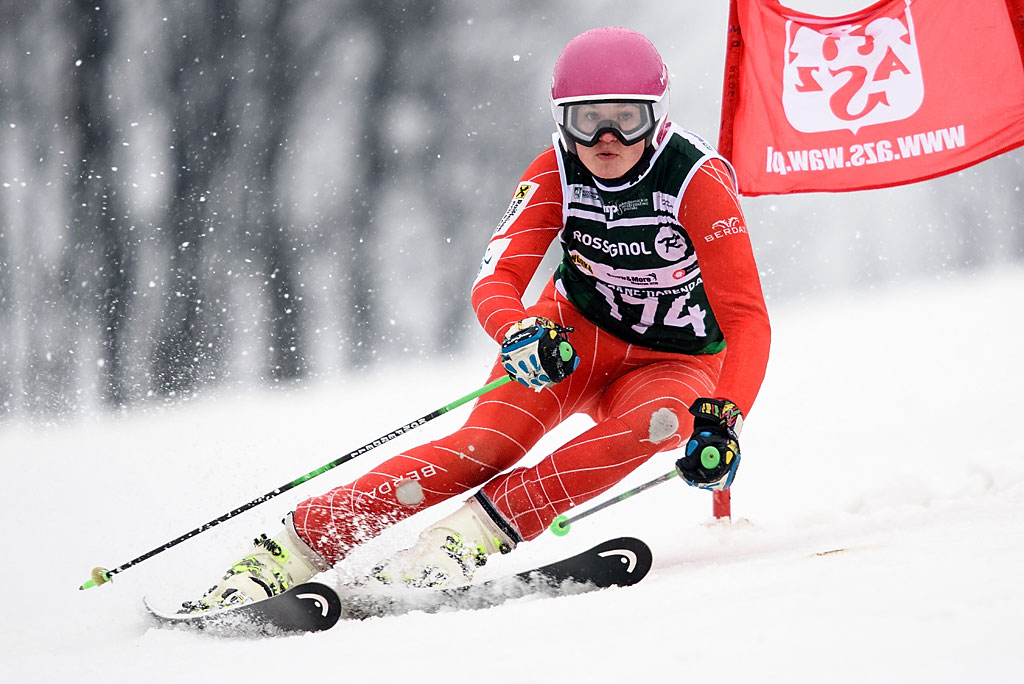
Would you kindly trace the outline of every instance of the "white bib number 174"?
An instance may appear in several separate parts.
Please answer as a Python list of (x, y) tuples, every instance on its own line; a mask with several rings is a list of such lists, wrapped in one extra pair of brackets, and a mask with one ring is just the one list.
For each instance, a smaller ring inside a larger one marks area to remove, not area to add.
[[(706, 329), (704, 323), (706, 312), (699, 305), (685, 306), (691, 293), (687, 292), (676, 297), (666, 312), (662, 321), (663, 326), (680, 327), (692, 326), (694, 335), (700, 337), (706, 336)], [(637, 306), (642, 306), (640, 321), (630, 326), (639, 334), (644, 334), (648, 328), (656, 323), (656, 317), (660, 299), (656, 297), (641, 298), (619, 293), (619, 296), (624, 303)], [(622, 316), (615, 292), (602, 283), (597, 283), (596, 287), (602, 294), (608, 302), (610, 315), (621, 322)]]

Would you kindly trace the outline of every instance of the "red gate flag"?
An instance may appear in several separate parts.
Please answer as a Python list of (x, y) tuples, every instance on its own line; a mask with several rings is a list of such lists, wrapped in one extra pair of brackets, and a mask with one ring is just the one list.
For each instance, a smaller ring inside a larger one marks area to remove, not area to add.
[(731, 0), (719, 149), (735, 165), (742, 195), (861, 190), (911, 183), (953, 172), (1024, 144), (1024, 0), (883, 0), (865, 9), (840, 17), (819, 17), (784, 8), (777, 0)]

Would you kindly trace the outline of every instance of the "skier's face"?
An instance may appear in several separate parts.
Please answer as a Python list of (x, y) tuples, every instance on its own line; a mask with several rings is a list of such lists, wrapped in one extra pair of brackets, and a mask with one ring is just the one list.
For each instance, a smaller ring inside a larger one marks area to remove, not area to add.
[(576, 151), (579, 158), (586, 168), (597, 178), (614, 179), (622, 177), (638, 162), (643, 154), (646, 143), (635, 144), (628, 146), (624, 145), (611, 131), (605, 131), (594, 146), (588, 147), (581, 145), (576, 145)]

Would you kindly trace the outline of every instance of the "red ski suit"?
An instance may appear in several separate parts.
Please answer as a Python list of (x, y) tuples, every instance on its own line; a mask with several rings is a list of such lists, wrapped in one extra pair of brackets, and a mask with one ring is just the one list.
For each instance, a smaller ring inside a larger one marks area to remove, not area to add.
[[(707, 295), (728, 347), (717, 354), (691, 355), (658, 351), (627, 343), (589, 322), (550, 282), (535, 305), (523, 306), (522, 297), (547, 248), (563, 229), (563, 200), (555, 149), (549, 148), (533, 162), (521, 179), (539, 185), (503, 236), (510, 240), (493, 271), (474, 285), (471, 302), (486, 333), (500, 343), (508, 326), (530, 315), (542, 316), (574, 329), (568, 337), (580, 356), (580, 365), (565, 381), (537, 392), (511, 382), (479, 398), (463, 427), (452, 434), (393, 457), (351, 483), (300, 503), (293, 517), (297, 532), (331, 563), (336, 563), (358, 544), (381, 533), (388, 526), (445, 499), (479, 489), (524, 541), (540, 535), (556, 516), (607, 490), (654, 454), (680, 446), (693, 430), (689, 404), (702, 395), (728, 398), (747, 414), (761, 385), (767, 364), (770, 330), (758, 274), (731, 175), (722, 161), (710, 158), (699, 167), (683, 194), (677, 218), (693, 242)], [(510, 469), (550, 430), (573, 413), (589, 414), (597, 424), (531, 467)], [(402, 482), (416, 480), (422, 489), (422, 501), (396, 494)], [(490, 379), (506, 375), (497, 362)]]

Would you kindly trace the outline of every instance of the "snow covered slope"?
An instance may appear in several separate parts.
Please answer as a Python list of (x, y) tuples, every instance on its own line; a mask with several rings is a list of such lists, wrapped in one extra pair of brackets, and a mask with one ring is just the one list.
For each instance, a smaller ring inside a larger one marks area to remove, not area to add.
[[(483, 682), (490, 683), (563, 682), (907, 682), (1020, 681), (1024, 566), (1024, 433), (1019, 429), (1024, 379), (1024, 270), (1013, 269), (837, 298), (810, 299), (773, 308), (774, 346), (768, 379), (743, 435), (743, 462), (734, 488), (733, 523), (712, 522), (709, 496), (673, 480), (578, 523), (567, 537), (544, 536), (485, 569), (513, 571), (620, 533), (647, 539), (656, 557), (651, 575), (637, 587), (553, 600), (526, 599), (486, 611), (378, 619), (338, 626), (328, 633), (268, 640), (226, 640), (155, 627), (142, 610), (143, 594), (179, 601), (201, 591), (299, 499), (346, 481), (384, 456), (456, 426), (465, 408), (125, 572), (112, 585), (78, 592), (93, 565), (114, 567), (481, 385), (491, 352), (482, 349), (469, 368), (405, 368), (389, 376), (255, 396), (220, 394), (179, 408), (117, 418), (95, 417), (60, 426), (2, 425), (0, 433), (4, 467), (0, 498), (8, 514), (3, 567), (7, 590), (0, 639), (5, 680), (15, 682)], [(429, 512), (404, 523), (351, 560), (357, 566), (410, 540), (432, 516)], [(666, 456), (645, 465), (616, 491), (667, 472), (673, 459)], [(586, 423), (572, 420), (540, 446), (556, 443)]]

